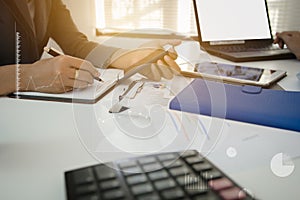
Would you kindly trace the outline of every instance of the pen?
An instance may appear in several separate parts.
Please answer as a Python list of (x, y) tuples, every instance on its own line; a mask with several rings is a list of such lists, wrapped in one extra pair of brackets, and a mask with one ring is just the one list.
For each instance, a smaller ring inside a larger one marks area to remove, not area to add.
[[(61, 55), (64, 55), (62, 53), (55, 49), (50, 47), (51, 48), (47, 47), (44, 47), (44, 51), (50, 55), (54, 57)], [(94, 79), (98, 81), (103, 82), (103, 80), (99, 77), (94, 77)]]

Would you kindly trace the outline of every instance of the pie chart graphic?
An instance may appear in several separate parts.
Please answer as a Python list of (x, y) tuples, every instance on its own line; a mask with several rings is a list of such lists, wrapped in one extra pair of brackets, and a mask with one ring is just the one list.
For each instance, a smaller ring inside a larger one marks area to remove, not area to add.
[(233, 147), (228, 147), (226, 151), (227, 156), (231, 158), (233, 158), (237, 156), (237, 150)]
[(291, 158), (287, 154), (281, 153), (279, 153), (274, 156), (273, 157), (271, 161), (271, 165), (270, 166), (272, 171), (276, 176), (281, 177), (286, 177), (292, 174), (294, 170), (295, 166)]

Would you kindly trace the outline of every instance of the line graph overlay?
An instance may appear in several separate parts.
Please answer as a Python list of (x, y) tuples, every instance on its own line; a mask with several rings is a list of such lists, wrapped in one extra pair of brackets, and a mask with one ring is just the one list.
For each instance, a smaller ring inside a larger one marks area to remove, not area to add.
[(17, 31), (16, 24), (15, 25), (15, 38), (16, 42), (15, 40), (16, 48), (14, 49), (16, 49), (15, 53), (16, 53), (15, 58), (16, 60), (15, 59), (16, 67), (16, 98), (19, 98), (20, 84), (20, 70), (21, 54), (21, 36), (19, 32)]

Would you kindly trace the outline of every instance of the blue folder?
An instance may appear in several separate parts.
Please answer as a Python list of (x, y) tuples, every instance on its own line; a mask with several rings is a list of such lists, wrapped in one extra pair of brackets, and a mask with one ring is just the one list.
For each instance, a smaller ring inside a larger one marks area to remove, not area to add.
[(266, 89), (259, 87), (247, 85), (235, 85), (200, 79), (195, 79), (173, 99), (171, 101), (169, 105), (170, 109), (222, 118), (257, 124), (292, 130), (300, 131), (300, 92)]

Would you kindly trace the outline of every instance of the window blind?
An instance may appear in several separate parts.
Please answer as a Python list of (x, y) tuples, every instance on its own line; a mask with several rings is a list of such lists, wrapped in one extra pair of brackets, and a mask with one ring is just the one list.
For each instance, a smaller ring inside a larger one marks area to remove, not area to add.
[(272, 30), (272, 34), (275, 35), (276, 32), (286, 31), (290, 30), (295, 31), (299, 31), (300, 29), (300, 11), (299, 13), (300, 7), (300, 1), (298, 0), (267, 0), (271, 25)]
[(104, 31), (109, 30), (130, 31), (134, 30), (147, 29), (151, 32), (151, 30), (156, 31), (160, 30), (160, 31), (172, 33), (192, 34), (196, 34), (196, 30), (193, 9), (192, 0), (96, 0), (97, 28)]
[[(110, 30), (123, 32), (128, 31), (144, 29), (151, 33), (151, 30), (157, 31), (158, 29), (166, 31), (167, 30), (172, 33), (178, 33), (186, 35), (197, 35), (193, 5), (192, 0), (95, 0), (97, 20), (97, 29), (104, 32)], [(271, 25), (273, 34), (280, 31), (291, 30), (300, 30), (300, 4), (299, 0), (267, 0), (268, 7)]]

